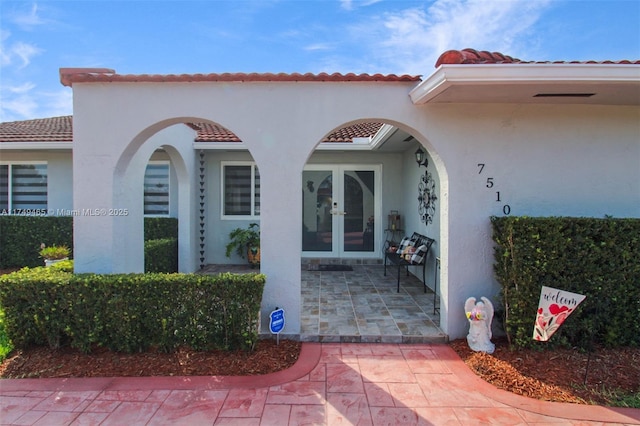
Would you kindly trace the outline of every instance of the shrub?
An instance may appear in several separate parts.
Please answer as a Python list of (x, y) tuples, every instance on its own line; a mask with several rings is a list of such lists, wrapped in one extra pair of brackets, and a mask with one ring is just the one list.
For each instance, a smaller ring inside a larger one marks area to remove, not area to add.
[(162, 239), (150, 240), (144, 242), (145, 264), (145, 272), (156, 272), (173, 273), (178, 271), (178, 240), (175, 238), (166, 238)]
[(144, 217), (144, 241), (171, 238), (178, 238), (178, 221), (176, 218), (164, 217)]
[[(73, 247), (73, 217), (69, 216), (0, 216), (0, 269), (42, 266), (42, 260), (40, 253), (42, 243), (48, 246), (54, 244), (67, 247)], [(144, 217), (144, 235), (145, 241), (172, 238), (178, 238), (178, 222), (176, 218), (162, 217)], [(168, 262), (164, 260), (157, 260), (153, 258), (150, 263)], [(176, 271), (178, 267), (174, 269), (168, 268), (169, 271)], [(177, 263), (177, 249), (175, 258)]]
[(219, 349), (252, 349), (258, 339), (260, 307), (265, 280), (262, 274), (229, 274), (209, 275), (187, 274), (118, 274), (108, 275), (86, 274), (71, 274), (55, 268), (26, 268), (0, 277), (0, 306), (4, 308), (6, 332), (17, 349), (34, 344), (56, 348), (67, 344), (86, 352), (97, 346), (124, 352), (144, 351), (151, 347), (158, 347), (170, 352), (181, 346), (188, 346), (196, 350)]
[[(552, 346), (557, 344), (572, 345), (588, 349), (596, 342), (610, 347), (640, 346), (640, 219), (629, 219), (492, 217), (492, 222), (495, 247), (495, 274), (501, 286), (502, 310), (505, 329), (511, 343), (519, 347), (533, 347)], [(585, 295), (586, 299), (566, 321), (549, 342), (543, 343), (532, 341), (533, 326), (542, 285)]]
[(63, 245), (69, 247), (73, 246), (73, 217), (23, 216), (0, 216), (0, 268), (4, 269), (28, 266), (33, 267), (42, 265), (42, 260), (39, 256), (41, 243)]

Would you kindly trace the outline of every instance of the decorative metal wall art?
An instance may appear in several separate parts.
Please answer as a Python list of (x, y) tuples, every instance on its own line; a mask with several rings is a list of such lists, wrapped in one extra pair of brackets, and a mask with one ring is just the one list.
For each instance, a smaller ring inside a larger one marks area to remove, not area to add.
[[(418, 211), (421, 219), (426, 225), (432, 223), (435, 212), (435, 204), (437, 200), (435, 185), (435, 182), (431, 174), (427, 169), (420, 179), (418, 186)], [(428, 160), (425, 156), (424, 150), (423, 152), (419, 147), (415, 153), (417, 165), (427, 168), (428, 164)]]

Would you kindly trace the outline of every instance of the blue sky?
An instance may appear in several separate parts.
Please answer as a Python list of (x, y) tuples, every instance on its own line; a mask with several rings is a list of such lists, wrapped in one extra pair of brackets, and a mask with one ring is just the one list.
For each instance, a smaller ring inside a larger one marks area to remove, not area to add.
[(62, 67), (107, 67), (123, 74), (219, 73), (224, 72), (340, 72), (429, 75), (433, 72), (436, 59), (443, 51), (468, 47), (499, 52), (525, 60), (640, 60), (640, 1), (634, 0), (486, 0), (433, 0), (429, 1), (375, 0), (353, 0), (117, 1), (23, 1), (1, 0), (0, 5), (0, 121), (10, 121), (72, 114), (72, 92), (60, 84), (58, 70)]

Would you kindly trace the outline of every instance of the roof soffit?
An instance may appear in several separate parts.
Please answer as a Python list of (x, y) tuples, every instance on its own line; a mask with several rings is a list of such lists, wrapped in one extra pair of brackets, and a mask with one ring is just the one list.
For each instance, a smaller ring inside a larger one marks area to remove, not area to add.
[[(640, 66), (631, 64), (537, 63), (510, 63), (506, 64), (478, 64), (440, 65), (436, 71), (415, 87), (409, 94), (413, 103), (417, 105), (429, 103), (451, 103), (455, 102), (474, 103), (502, 102), (507, 103), (570, 103), (632, 105), (640, 105)], [(540, 94), (564, 94), (568, 96), (534, 97)], [(593, 96), (576, 96), (593, 93)]]

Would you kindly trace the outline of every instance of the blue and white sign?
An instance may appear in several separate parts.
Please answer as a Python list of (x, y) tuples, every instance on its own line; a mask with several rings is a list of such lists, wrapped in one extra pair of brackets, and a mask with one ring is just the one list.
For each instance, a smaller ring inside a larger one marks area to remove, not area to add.
[(276, 309), (270, 313), (270, 329), (271, 333), (275, 334), (279, 334), (284, 328), (285, 324), (285, 319), (284, 310), (276, 307)]

